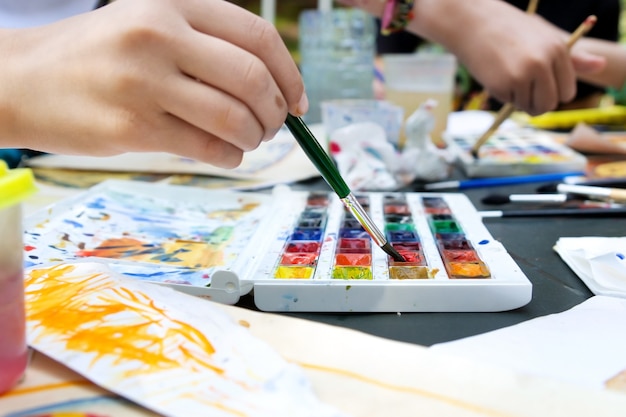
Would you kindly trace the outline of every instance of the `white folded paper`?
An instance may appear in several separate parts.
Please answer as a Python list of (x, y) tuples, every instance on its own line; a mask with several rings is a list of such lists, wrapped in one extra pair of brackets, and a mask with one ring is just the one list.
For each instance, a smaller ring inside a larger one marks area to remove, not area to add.
[(580, 278), (594, 294), (611, 296), (626, 297), (626, 237), (615, 238), (611, 237), (572, 237), (568, 238), (560, 238), (553, 249), (560, 255), (563, 260)]

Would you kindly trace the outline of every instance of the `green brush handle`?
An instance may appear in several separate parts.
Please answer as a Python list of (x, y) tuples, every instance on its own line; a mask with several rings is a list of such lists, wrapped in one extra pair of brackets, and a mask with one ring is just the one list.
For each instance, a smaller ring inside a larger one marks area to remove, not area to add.
[(305, 153), (321, 174), (324, 179), (341, 199), (346, 198), (351, 192), (351, 191), (341, 176), (333, 161), (325, 150), (319, 143), (311, 132), (301, 118), (288, 114), (285, 124), (291, 132)]

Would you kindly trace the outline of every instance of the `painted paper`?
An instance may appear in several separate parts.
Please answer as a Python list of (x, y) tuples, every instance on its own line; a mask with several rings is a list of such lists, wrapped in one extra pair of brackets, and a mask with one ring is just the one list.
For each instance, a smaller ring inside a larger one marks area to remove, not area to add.
[[(209, 285), (212, 274), (216, 269), (234, 270), (248, 261), (239, 257), (255, 234), (270, 205), (270, 195), (214, 191), (210, 199), (201, 198), (191, 187), (158, 186), (152, 193), (141, 193), (142, 189), (156, 185), (128, 182), (112, 183), (99, 187), (95, 187), (72, 201), (66, 201), (55, 210), (43, 213), (30, 221), (24, 236), (26, 267), (52, 263), (85, 259), (100, 259), (112, 265), (113, 269), (133, 277), (156, 282), (202, 286)], [(176, 196), (168, 196), (168, 191), (177, 190)]]
[(206, 300), (186, 295), (171, 289), (118, 276), (102, 264), (84, 262), (29, 270), (26, 277), (27, 320), (29, 344), (33, 347), (90, 379), (98, 385), (159, 413), (169, 416), (264, 417), (340, 417), (341, 413), (318, 401), (305, 374), (298, 366), (288, 363), (268, 345), (252, 336), (246, 328), (236, 323), (225, 313)]

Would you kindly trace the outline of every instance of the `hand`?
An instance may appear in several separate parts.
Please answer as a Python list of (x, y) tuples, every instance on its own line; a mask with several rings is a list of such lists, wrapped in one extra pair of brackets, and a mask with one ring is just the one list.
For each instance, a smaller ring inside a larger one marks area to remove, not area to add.
[[(518, 108), (534, 115), (555, 109), (561, 102), (570, 102), (576, 95), (576, 77), (574, 65), (561, 31), (540, 17), (532, 16), (500, 0), (416, 0), (414, 8), (414, 18), (406, 29), (443, 46), (456, 55), (458, 59), (494, 98), (502, 102), (511, 102)], [(379, 0), (338, 0), (342, 4), (360, 7), (379, 17), (384, 3)], [(589, 64), (588, 58), (582, 57), (576, 64), (582, 66)]]
[(474, 76), (494, 98), (504, 103), (511, 102), (518, 108), (532, 115), (540, 114), (557, 108), (559, 104), (571, 101), (576, 95), (576, 76), (566, 43), (563, 39), (559, 30), (538, 16), (531, 16), (500, 1), (491, 3), (495, 7), (490, 14), (498, 19), (488, 18), (465, 33), (462, 42), (449, 44), (450, 48), (466, 66)]
[(244, 152), (255, 149), (261, 141), (271, 139), (282, 126), (288, 111), (299, 116), (309, 109), (303, 84), (297, 68), (275, 28), (263, 19), (226, 1), (218, 0), (118, 0), (106, 7), (53, 24), (36, 28), (0, 31), (0, 52), (3, 56), (0, 77), (0, 146), (35, 149), (54, 153), (104, 155), (144, 151), (170, 152), (223, 167), (235, 167), (240, 163)]

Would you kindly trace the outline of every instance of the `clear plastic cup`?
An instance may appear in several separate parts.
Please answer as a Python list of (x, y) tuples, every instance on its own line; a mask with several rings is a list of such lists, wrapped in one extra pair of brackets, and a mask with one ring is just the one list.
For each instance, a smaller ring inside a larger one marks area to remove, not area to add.
[(30, 169), (17, 169), (9, 170), (5, 162), (0, 159), (0, 313), (0, 394), (9, 390), (18, 382), (24, 373), (27, 365), (26, 322), (24, 295), (24, 273), (22, 216), (21, 201), (35, 191), (34, 177)]
[(412, 54), (386, 54), (382, 56), (385, 85), (385, 99), (405, 109), (405, 121), (424, 102), (429, 99), (437, 100), (437, 105), (434, 110), (435, 118), (435, 125), (431, 134), (432, 140), (436, 143), (441, 143), (447, 124), (448, 115), (452, 110), (457, 64), (454, 55), (447, 53), (425, 52), (420, 52)]
[(404, 109), (387, 101), (378, 100), (356, 99), (336, 100), (322, 101), (322, 122), (326, 135), (330, 136), (332, 132), (338, 129), (354, 123), (367, 122), (372, 122), (378, 124), (384, 129), (388, 141), (398, 147), (401, 132), (403, 127), (404, 115)]

